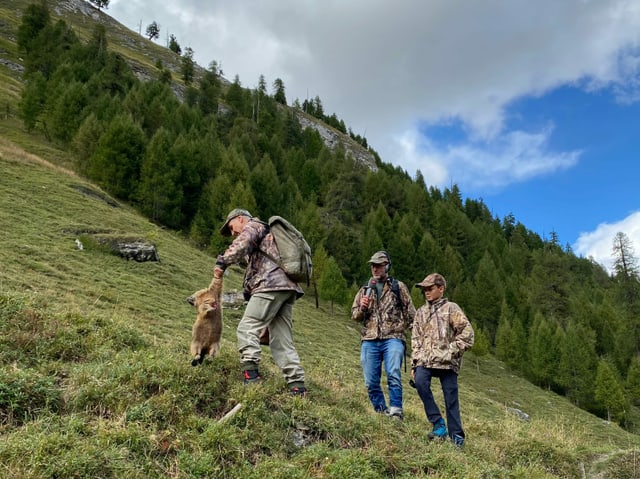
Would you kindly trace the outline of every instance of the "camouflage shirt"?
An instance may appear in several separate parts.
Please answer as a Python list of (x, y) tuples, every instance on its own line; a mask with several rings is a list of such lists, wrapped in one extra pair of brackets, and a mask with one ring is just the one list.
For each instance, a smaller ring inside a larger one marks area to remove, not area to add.
[(244, 227), (241, 232), (234, 240), (224, 253), (218, 256), (216, 265), (225, 270), (230, 264), (246, 263), (247, 267), (243, 286), (245, 291), (251, 294), (266, 291), (293, 290), (297, 292), (298, 298), (305, 294), (298, 284), (291, 280), (277, 264), (260, 250), (264, 251), (275, 259), (279, 259), (279, 253), (271, 232), (266, 234), (269, 225), (253, 217)]
[(396, 300), (396, 295), (392, 290), (391, 285), (392, 279), (388, 278), (383, 286), (380, 298), (374, 293), (366, 312), (360, 309), (360, 302), (363, 295), (367, 294), (369, 288), (365, 286), (358, 291), (352, 306), (352, 317), (354, 321), (362, 322), (361, 335), (361, 340), (389, 339), (394, 338), (405, 340), (405, 333), (407, 329), (411, 328), (416, 311), (405, 283), (398, 281), (400, 296), (400, 301)]
[(428, 303), (418, 309), (415, 317), (412, 334), (412, 367), (421, 366), (428, 368), (443, 369), (451, 369), (458, 373), (462, 363), (462, 356), (465, 351), (472, 347), (474, 340), (474, 332), (471, 324), (462, 310), (456, 303), (450, 302), (444, 297), (431, 304)]

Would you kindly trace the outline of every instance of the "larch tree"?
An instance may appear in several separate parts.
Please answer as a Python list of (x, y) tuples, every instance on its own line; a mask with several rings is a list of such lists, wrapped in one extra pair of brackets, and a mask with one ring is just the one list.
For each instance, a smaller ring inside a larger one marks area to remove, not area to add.
[(621, 276), (625, 278), (630, 278), (634, 277), (637, 279), (639, 275), (640, 269), (638, 265), (638, 259), (635, 255), (632, 243), (628, 236), (622, 232), (618, 232), (614, 237), (612, 250), (614, 262), (613, 266), (616, 276)]
[(636, 405), (640, 405), (640, 358), (634, 357), (631, 362), (631, 363), (627, 372), (626, 382), (626, 386), (628, 394), (632, 403)]
[(558, 365), (558, 382), (565, 388), (567, 397), (581, 408), (592, 408), (595, 381), (592, 372), (597, 369), (598, 359), (595, 348), (596, 340), (594, 331), (587, 326), (571, 322), (568, 327), (564, 340), (561, 344), (561, 353)]
[(90, 3), (97, 7), (99, 10), (104, 8), (104, 9), (108, 8), (110, 1), (111, 0), (89, 0), (89, 4)]
[(617, 281), (619, 290), (620, 300), (625, 307), (627, 313), (625, 318), (623, 327), (629, 330), (630, 338), (634, 338), (633, 350), (636, 354), (640, 352), (640, 268), (639, 263), (634, 251), (631, 241), (626, 234), (622, 232), (618, 232), (615, 236), (612, 249), (614, 262), (613, 266), (614, 272), (614, 277)]
[(596, 377), (595, 392), (595, 398), (606, 411), (608, 421), (614, 419), (619, 422), (623, 419), (626, 407), (626, 402), (622, 386), (616, 375), (614, 368), (605, 360), (601, 360), (598, 365)]
[(333, 317), (335, 303), (341, 304), (345, 301), (347, 288), (346, 283), (342, 275), (339, 267), (334, 258), (329, 257), (327, 261), (325, 269), (319, 279), (318, 286), (318, 290), (321, 297), (326, 300), (329, 300), (331, 304), (331, 317)]
[(273, 82), (274, 96), (275, 101), (286, 106), (287, 102), (285, 92), (285, 88), (284, 83), (279, 77)]
[(182, 187), (179, 183), (179, 169), (176, 164), (171, 164), (169, 151), (173, 140), (170, 133), (162, 126), (153, 136), (149, 142), (142, 162), (138, 192), (138, 200), (143, 213), (156, 222), (167, 225), (173, 228), (177, 228), (181, 225), (180, 209), (182, 198)]
[(182, 50), (174, 34), (171, 34), (169, 40), (169, 49), (178, 55), (181, 55), (182, 51)]
[(145, 33), (149, 40), (153, 40), (158, 38), (159, 36), (160, 31), (160, 27), (156, 21), (153, 21), (152, 23), (147, 26)]
[(183, 80), (186, 85), (190, 85), (193, 81), (195, 72), (195, 63), (193, 59), (194, 52), (192, 48), (187, 47), (181, 61), (181, 71)]

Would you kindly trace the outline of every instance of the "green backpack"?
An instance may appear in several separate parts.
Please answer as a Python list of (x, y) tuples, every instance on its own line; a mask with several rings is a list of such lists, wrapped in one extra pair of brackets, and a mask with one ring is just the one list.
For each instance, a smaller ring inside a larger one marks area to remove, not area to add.
[(269, 258), (280, 266), (290, 279), (298, 283), (306, 282), (309, 286), (313, 267), (311, 250), (303, 235), (287, 220), (279, 216), (271, 216), (268, 221), (269, 229), (273, 236), (280, 255), (280, 261), (277, 260), (265, 252), (260, 250)]

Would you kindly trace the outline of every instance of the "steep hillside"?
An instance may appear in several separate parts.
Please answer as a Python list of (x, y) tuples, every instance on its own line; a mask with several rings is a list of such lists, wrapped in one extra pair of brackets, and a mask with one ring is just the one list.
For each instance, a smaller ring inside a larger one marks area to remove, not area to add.
[[(145, 81), (158, 77), (158, 61), (172, 73), (171, 86), (177, 97), (183, 99), (185, 94), (185, 86), (181, 78), (181, 57), (167, 48), (158, 45), (124, 26), (108, 15), (108, 10), (99, 10), (84, 0), (57, 0), (48, 3), (54, 19), (61, 18), (73, 26), (75, 32), (84, 40), (88, 39), (95, 25), (100, 23), (106, 27), (110, 48), (124, 57), (138, 79)], [(22, 58), (18, 54), (15, 47), (15, 34), (25, 7), (33, 2), (27, 0), (0, 1), (0, 68), (7, 71), (5, 78), (12, 93), (8, 102), (11, 106), (10, 110), (15, 112), (21, 81), (20, 76), (24, 69)], [(324, 142), (333, 151), (339, 144), (357, 161), (373, 170), (377, 169), (374, 155), (351, 138), (310, 115), (298, 111), (302, 128), (311, 127), (319, 132)], [(196, 81), (207, 67), (195, 64)], [(228, 85), (229, 81), (221, 77), (224, 84)]]
[[(188, 349), (195, 312), (184, 299), (210, 281), (214, 257), (193, 246), (185, 236), (159, 226), (73, 171), (73, 155), (44, 136), (46, 131), (27, 132), (17, 113), (21, 93), (23, 61), (16, 49), (16, 30), (28, 0), (0, 1), (0, 330), (0, 469), (2, 478), (158, 477), (445, 478), (640, 478), (640, 438), (573, 406), (566, 398), (532, 385), (492, 356), (467, 355), (461, 376), (461, 405), (468, 441), (463, 451), (427, 440), (428, 425), (421, 404), (405, 373), (405, 422), (393, 422), (370, 411), (359, 363), (359, 334), (343, 308), (316, 301), (311, 290), (294, 308), (294, 334), (311, 390), (309, 399), (291, 398), (265, 347), (263, 368), (267, 381), (257, 388), (242, 387), (234, 331), (244, 307), (227, 303), (221, 356), (201, 367), (191, 368)], [(179, 57), (137, 35), (81, 0), (47, 1), (55, 18), (64, 18), (81, 38), (88, 39), (97, 21), (107, 26), (110, 47), (125, 57), (139, 79), (157, 76), (157, 60), (172, 72), (172, 91), (181, 98), (186, 90), (179, 77)], [(483, 256), (470, 247), (501, 226), (485, 218), (478, 202), (473, 231), (467, 209), (456, 207), (456, 190), (444, 192), (449, 201), (437, 201), (440, 192), (434, 192), (428, 218), (457, 218), (459, 223), (442, 222), (453, 234), (438, 239), (448, 246), (455, 241), (464, 256)], [(326, 185), (326, 201), (318, 222), (346, 213), (345, 223), (334, 230), (339, 244), (358, 226), (351, 217), (366, 214), (366, 207), (341, 194), (355, 188), (360, 172), (342, 176), (343, 183)], [(375, 172), (374, 157), (349, 137), (301, 112), (298, 120), (316, 130), (328, 149), (343, 150)], [(104, 239), (133, 239), (157, 246), (160, 262), (125, 261), (99, 242)], [(412, 262), (417, 245), (400, 241), (394, 270)], [(238, 292), (243, 271), (233, 268), (225, 283), (225, 292)], [(419, 194), (413, 200), (424, 210), (424, 187), (402, 183)], [(586, 274), (575, 278), (600, 284), (611, 278)], [(475, 283), (468, 281), (464, 303), (471, 308)], [(390, 211), (401, 193), (388, 184)], [(534, 262), (526, 246), (516, 263)], [(230, 191), (222, 189), (216, 199), (228, 201)], [(237, 123), (254, 130), (245, 117)], [(501, 255), (496, 245), (490, 245), (495, 257)], [(531, 279), (524, 275), (508, 285)], [(470, 261), (464, 267), (481, 269)]]
[[(635, 478), (640, 470), (639, 438), (572, 406), (567, 400), (539, 389), (516, 376), (495, 359), (468, 356), (461, 377), (462, 412), (469, 438), (462, 453), (448, 444), (430, 443), (425, 437), (428, 429), (417, 393), (406, 385), (406, 420), (400, 424), (370, 412), (358, 362), (358, 333), (342, 309), (331, 315), (329, 304), (316, 310), (310, 293), (295, 306), (295, 339), (308, 374), (311, 393), (308, 399), (291, 398), (265, 347), (266, 384), (245, 390), (240, 382), (234, 332), (241, 310), (225, 309), (225, 326), (221, 358), (196, 369), (189, 365), (188, 346), (194, 313), (185, 302), (186, 295), (208, 283), (213, 260), (175, 235), (153, 225), (80, 178), (2, 138), (0, 148), (0, 258), (3, 270), (0, 286), (0, 431), (3, 437), (0, 460), (5, 477), (276, 477), (375, 478), (380, 477)], [(77, 235), (97, 232), (140, 237), (157, 245), (161, 262), (138, 263), (121, 259), (100, 248), (77, 249)], [(228, 291), (238, 287), (242, 274), (234, 270), (224, 285)], [(227, 421), (219, 422), (238, 403), (241, 411)]]

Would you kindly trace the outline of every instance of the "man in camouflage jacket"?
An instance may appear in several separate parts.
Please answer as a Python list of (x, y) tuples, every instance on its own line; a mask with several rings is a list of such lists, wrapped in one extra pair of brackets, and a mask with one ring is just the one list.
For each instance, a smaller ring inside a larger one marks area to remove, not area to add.
[(214, 282), (221, 282), (225, 270), (229, 265), (246, 262), (247, 266), (244, 282), (244, 291), (250, 298), (243, 316), (237, 328), (238, 349), (241, 355), (241, 364), (244, 384), (262, 381), (258, 368), (261, 359), (260, 334), (267, 327), (269, 334), (269, 344), (274, 361), (282, 371), (284, 378), (288, 384), (292, 395), (302, 395), (306, 393), (304, 372), (294, 345), (292, 331), (292, 315), (294, 301), (305, 294), (299, 285), (290, 279), (274, 260), (280, 257), (276, 244), (267, 224), (255, 218), (246, 210), (235, 209), (229, 213), (220, 231), (225, 236), (235, 236), (234, 240), (225, 252), (218, 256), (214, 270)]
[[(381, 412), (398, 419), (403, 419), (401, 367), (405, 351), (405, 333), (411, 326), (416, 312), (408, 290), (405, 284), (392, 278), (387, 274), (391, 266), (389, 256), (385, 251), (378, 251), (369, 260), (373, 278), (358, 291), (352, 306), (352, 319), (361, 323), (361, 352), (360, 357), (369, 398), (376, 412)], [(384, 363), (389, 395), (389, 409), (387, 409), (385, 397), (381, 387), (381, 370)]]
[[(461, 367), (463, 352), (472, 347), (474, 340), (474, 331), (465, 314), (459, 306), (443, 297), (446, 286), (446, 282), (443, 276), (435, 272), (414, 286), (421, 288), (428, 302), (417, 310), (412, 333), (412, 375), (416, 388), (421, 399), (428, 419), (433, 425), (433, 431), (427, 436), (431, 439), (444, 439), (447, 435), (447, 423), (449, 428), (448, 434), (456, 446), (461, 447), (464, 443), (465, 436), (460, 417), (457, 377)], [(431, 389), (431, 381), (433, 377), (439, 377), (445, 401), (447, 421), (445, 422), (435, 401)]]

